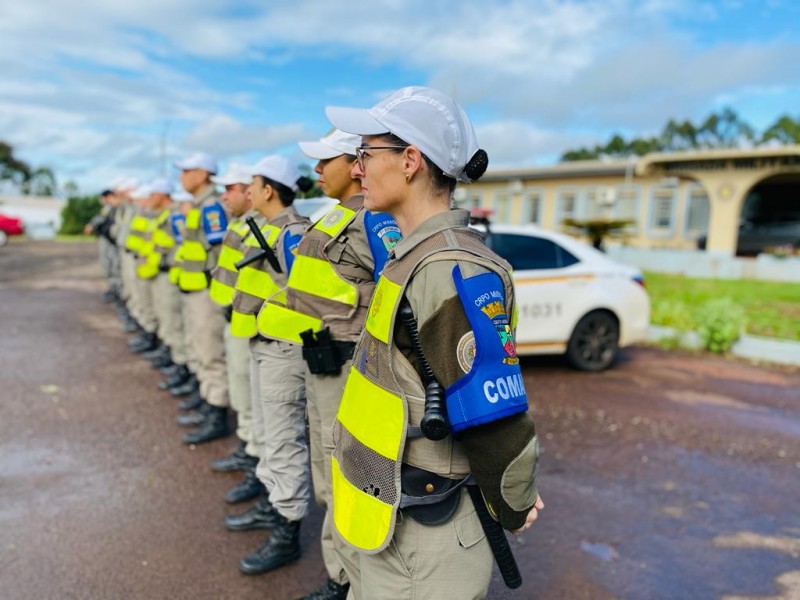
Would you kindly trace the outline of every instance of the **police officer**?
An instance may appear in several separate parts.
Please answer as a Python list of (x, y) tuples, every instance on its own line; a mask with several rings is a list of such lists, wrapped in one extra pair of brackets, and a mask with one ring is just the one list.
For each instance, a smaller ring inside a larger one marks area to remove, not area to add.
[(135, 353), (142, 353), (157, 349), (158, 343), (156, 332), (158, 326), (149, 284), (140, 276), (139, 267), (144, 261), (144, 254), (149, 253), (151, 227), (153, 222), (150, 206), (151, 189), (146, 185), (141, 185), (130, 194), (135, 206), (135, 212), (131, 221), (130, 231), (126, 239), (126, 248), (131, 252), (133, 273), (130, 277), (130, 310), (141, 329), (140, 333), (129, 341), (129, 347)]
[[(238, 272), (236, 265), (244, 256), (244, 240), (250, 232), (245, 220), (250, 217), (255, 218), (259, 213), (253, 209), (247, 190), (253, 178), (244, 166), (231, 164), (224, 175), (212, 178), (213, 182), (224, 187), (222, 200), (231, 216), (223, 242), (217, 266), (213, 272), (209, 290), (211, 299), (226, 310), (226, 320), (230, 321), (231, 309)], [(230, 327), (225, 328), (225, 350), (228, 373), (229, 395), (231, 406), (237, 414), (237, 426), (236, 435), (240, 442), (238, 447), (228, 456), (212, 461), (211, 466), (214, 471), (253, 471), (258, 460), (259, 452), (252, 433), (252, 421), (250, 375), (250, 356), (249, 339), (235, 336), (231, 332)], [(249, 498), (248, 489), (236, 487), (229, 494), (227, 500), (241, 501)], [(259, 486), (255, 488), (256, 496), (261, 490)]]
[(109, 281), (109, 288), (103, 293), (102, 298), (105, 302), (118, 301), (120, 296), (119, 265), (119, 257), (112, 231), (114, 220), (114, 216), (119, 201), (112, 190), (108, 189), (101, 192), (100, 199), (102, 206), (101, 211), (89, 222), (84, 233), (96, 235), (98, 239), (98, 250), (101, 267), (104, 275)]
[(250, 338), (252, 403), (255, 435), (260, 448), (260, 459), (255, 473), (267, 492), (250, 512), (226, 518), (226, 524), (231, 530), (245, 529), (255, 510), (270, 517), (260, 520), (260, 527), (272, 529), (271, 535), (257, 550), (239, 561), (240, 570), (247, 574), (259, 574), (272, 570), (300, 557), (299, 535), (300, 525), (307, 511), (309, 494), (308, 449), (306, 441), (304, 367), (299, 346), (261, 336), (258, 331), (256, 318), (266, 298), (285, 302), (284, 287), (293, 265), (296, 248), (310, 221), (298, 214), (293, 205), (297, 190), (308, 190), (313, 184), (283, 157), (273, 154), (261, 160), (251, 170), (253, 180), (248, 189), (252, 205), (266, 221), (260, 228), (260, 235), (253, 234), (244, 241), (249, 248), (244, 260), (252, 261), (239, 271), (232, 308), (231, 330), (234, 335)]
[(178, 252), (180, 263), (178, 286), (184, 292), (185, 324), (188, 338), (198, 361), (197, 375), (200, 395), (204, 402), (203, 421), (197, 428), (184, 436), (183, 441), (188, 444), (205, 443), (229, 435), (227, 408), (229, 404), (227, 374), (224, 352), (224, 331), (226, 324), (223, 309), (211, 300), (208, 289), (211, 270), (216, 266), (227, 224), (227, 215), (216, 194), (215, 186), (209, 178), (217, 172), (217, 162), (206, 153), (196, 153), (174, 164), (181, 172), (181, 185), (193, 196), (192, 205), (186, 216), (185, 229), (182, 242)]
[[(486, 596), (492, 572), (492, 554), (475, 509), (487, 510), (507, 529), (520, 531), (531, 524), (543, 506), (535, 488), (536, 440), (514, 344), (514, 297), (509, 265), (486, 247), (478, 234), (468, 228), (468, 212), (449, 208), (456, 181), (467, 182), (480, 178), (489, 162), (485, 152), (478, 149), (472, 126), (462, 109), (449, 97), (431, 88), (411, 87), (399, 90), (369, 110), (327, 107), (329, 120), (341, 130), (363, 135), (352, 176), (361, 178), (366, 208), (392, 213), (403, 234), (376, 287), (335, 423), (332, 465), (334, 524), (341, 538), (361, 552), (358, 568), (347, 575), (361, 586), (359, 596), (373, 598), (477, 598)], [(426, 391), (435, 393), (437, 384), (443, 386), (450, 429), (429, 427), (440, 417), (433, 394), (426, 402)], [(476, 505), (465, 489), (473, 480), (480, 488)], [(422, 419), (427, 404), (429, 420)]]
[[(342, 202), (310, 228), (300, 243), (286, 289), (287, 307), (267, 302), (259, 315), (263, 333), (304, 346), (306, 389), (311, 455), (311, 470), (316, 502), (328, 510), (331, 504), (330, 456), (333, 449), (332, 429), (342, 392), (352, 363), (351, 359), (355, 344), (363, 328), (367, 309), (378, 277), (388, 257), (388, 251), (399, 240), (399, 231), (392, 216), (365, 211), (360, 181), (350, 177), (360, 136), (334, 130), (318, 141), (299, 143), (303, 153), (318, 161), (315, 167), (319, 184), (325, 194)], [(330, 512), (326, 510), (321, 533), (322, 554), (328, 577), (324, 585), (306, 598), (333, 600), (347, 597), (349, 585), (343, 562), (357, 563), (358, 555), (331, 532)]]

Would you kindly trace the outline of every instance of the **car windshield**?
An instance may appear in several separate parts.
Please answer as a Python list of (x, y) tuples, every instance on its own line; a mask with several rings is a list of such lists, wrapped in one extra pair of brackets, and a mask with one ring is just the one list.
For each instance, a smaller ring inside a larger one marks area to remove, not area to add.
[(529, 235), (520, 235), (492, 232), (487, 241), (487, 245), (498, 254), (509, 262), (515, 271), (523, 270), (550, 269), (564, 268), (579, 262), (578, 258), (562, 247), (551, 240)]

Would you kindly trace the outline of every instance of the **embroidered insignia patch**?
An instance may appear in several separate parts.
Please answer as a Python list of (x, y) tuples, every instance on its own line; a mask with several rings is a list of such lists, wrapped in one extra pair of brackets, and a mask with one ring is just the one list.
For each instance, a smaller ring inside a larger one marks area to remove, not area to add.
[(474, 362), (476, 346), (475, 339), (473, 331), (469, 331), (462, 336), (458, 343), (456, 352), (459, 365), (464, 373), (469, 373)]
[(342, 220), (344, 214), (341, 210), (333, 209), (322, 219), (322, 225), (325, 227), (330, 227)]
[(494, 327), (500, 338), (502, 345), (507, 356), (503, 359), (503, 363), (512, 365), (520, 363), (517, 355), (513, 335), (503, 304), (499, 301), (494, 300), (488, 303), (479, 309), (491, 320)]

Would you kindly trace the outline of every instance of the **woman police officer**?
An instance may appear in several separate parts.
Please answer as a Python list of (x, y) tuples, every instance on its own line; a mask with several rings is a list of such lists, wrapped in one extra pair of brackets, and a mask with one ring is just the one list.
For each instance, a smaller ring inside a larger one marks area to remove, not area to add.
[[(477, 483), (488, 510), (506, 529), (520, 531), (530, 526), (543, 506), (534, 485), (538, 448), (514, 344), (514, 297), (509, 265), (485, 246), (478, 234), (468, 228), (468, 212), (449, 208), (456, 181), (468, 182), (480, 178), (489, 162), (485, 152), (478, 149), (474, 131), (464, 111), (449, 97), (431, 88), (407, 87), (395, 92), (369, 110), (328, 106), (325, 113), (336, 128), (363, 136), (352, 175), (361, 180), (366, 209), (390, 213), (403, 234), (377, 284), (334, 426), (334, 450), (332, 458), (333, 516), (335, 529), (345, 542), (359, 550), (358, 569), (347, 573), (356, 588), (367, 598), (480, 598), (486, 595), (491, 577), (492, 554), (465, 485)], [(451, 434), (437, 441), (420, 434), (426, 391), (433, 378), (444, 387)], [(407, 303), (419, 327), (409, 326), (397, 315)]]

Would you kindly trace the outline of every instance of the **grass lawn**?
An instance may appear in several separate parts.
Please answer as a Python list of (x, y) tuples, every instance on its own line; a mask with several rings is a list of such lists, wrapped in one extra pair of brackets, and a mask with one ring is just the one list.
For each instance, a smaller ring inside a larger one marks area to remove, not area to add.
[(795, 283), (743, 280), (695, 279), (681, 276), (650, 272), (645, 272), (645, 279), (653, 307), (652, 323), (680, 328), (682, 323), (689, 324), (697, 310), (708, 300), (727, 297), (744, 309), (747, 317), (746, 331), (751, 334), (800, 341), (800, 283)]

